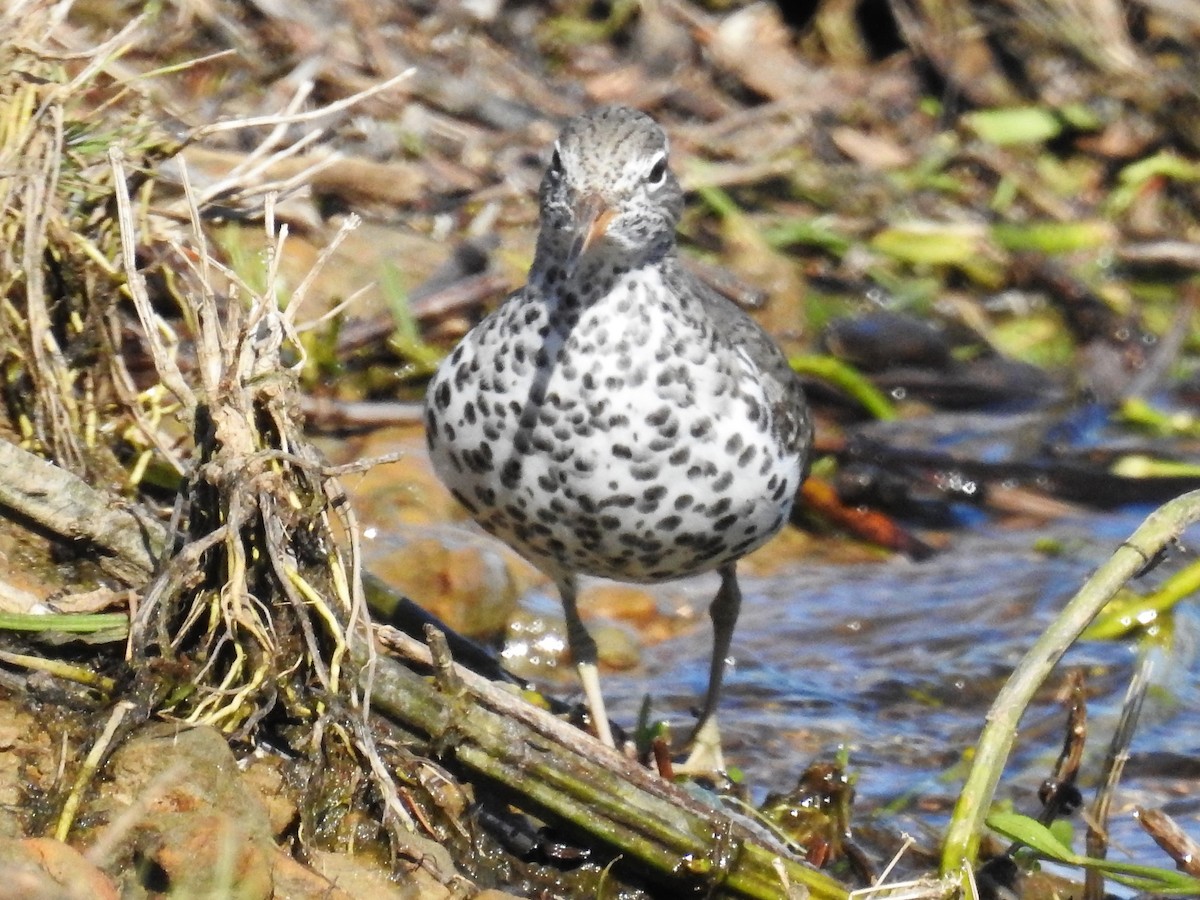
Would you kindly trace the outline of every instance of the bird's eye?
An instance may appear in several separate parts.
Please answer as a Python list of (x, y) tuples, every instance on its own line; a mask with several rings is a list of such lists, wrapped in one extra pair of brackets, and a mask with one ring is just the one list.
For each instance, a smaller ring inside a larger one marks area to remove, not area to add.
[(667, 171), (667, 159), (665, 155), (660, 155), (650, 170), (646, 181), (652, 186), (658, 186), (664, 183)]

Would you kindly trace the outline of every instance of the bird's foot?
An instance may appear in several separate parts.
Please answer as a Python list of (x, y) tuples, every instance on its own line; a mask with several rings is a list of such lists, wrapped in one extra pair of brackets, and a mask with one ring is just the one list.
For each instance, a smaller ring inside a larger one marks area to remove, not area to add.
[(692, 778), (705, 778), (720, 783), (726, 780), (725, 767), (716, 715), (712, 715), (700, 724), (689, 740), (691, 749), (688, 758), (681, 764), (674, 766), (674, 774)]

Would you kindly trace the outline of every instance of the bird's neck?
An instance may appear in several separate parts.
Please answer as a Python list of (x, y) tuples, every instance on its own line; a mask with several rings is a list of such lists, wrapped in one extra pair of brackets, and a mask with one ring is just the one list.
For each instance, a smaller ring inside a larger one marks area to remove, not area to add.
[(648, 246), (636, 253), (627, 248), (604, 243), (593, 248), (570, 264), (566, 263), (570, 255), (570, 243), (557, 234), (547, 235), (543, 233), (539, 238), (527, 283), (549, 297), (573, 295), (584, 303), (607, 294), (619, 280), (630, 274), (652, 267), (667, 264), (675, 257), (676, 249), (673, 241)]

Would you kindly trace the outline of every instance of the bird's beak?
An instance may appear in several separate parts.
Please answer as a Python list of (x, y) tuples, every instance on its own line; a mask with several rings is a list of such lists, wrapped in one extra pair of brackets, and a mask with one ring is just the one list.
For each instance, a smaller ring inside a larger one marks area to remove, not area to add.
[(611, 222), (615, 216), (615, 212), (598, 193), (593, 192), (583, 197), (575, 207), (576, 237), (571, 250), (571, 263), (588, 253), (604, 237)]

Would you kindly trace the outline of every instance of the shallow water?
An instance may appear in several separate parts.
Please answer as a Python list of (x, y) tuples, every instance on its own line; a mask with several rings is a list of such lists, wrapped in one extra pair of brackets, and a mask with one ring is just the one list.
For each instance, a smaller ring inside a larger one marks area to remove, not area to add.
[[(977, 739), (991, 700), (1022, 655), (1084, 580), (1141, 522), (1148, 509), (1066, 522), (1033, 532), (989, 528), (956, 535), (950, 549), (919, 565), (900, 559), (870, 565), (823, 565), (809, 561), (771, 579), (743, 579), (744, 603), (720, 710), (727, 762), (744, 769), (756, 800), (769, 790), (790, 790), (806, 764), (846, 746), (857, 781), (856, 820), (891, 807), (881, 824), (933, 837), (945, 822), (963, 776), (959, 758)], [(1170, 648), (1156, 654), (1152, 685), (1113, 814), (1113, 843), (1135, 853), (1141, 861), (1168, 864), (1132, 818), (1133, 804), (1163, 807), (1192, 835), (1200, 833), (1200, 705), (1200, 612), (1194, 599), (1180, 607)], [(1089, 739), (1080, 785), (1088, 802), (1138, 654), (1133, 642), (1088, 642), (1073, 646), (1022, 721), (1020, 739), (998, 796), (1013, 799), (1019, 811), (1037, 815), (1037, 786), (1049, 774), (1062, 744), (1065, 710), (1053, 694), (1069, 665), (1088, 670)], [(681, 735), (707, 680), (708, 629), (704, 627), (646, 649), (643, 669), (632, 675), (606, 674), (603, 687), (616, 720), (633, 723), (644, 694), (652, 694), (655, 715), (671, 717)], [(704, 608), (715, 582), (701, 579), (672, 595)], [(1178, 555), (1137, 584), (1147, 590), (1185, 561)], [(1066, 550), (1051, 558), (1033, 550), (1034, 541), (1048, 536), (1058, 539)], [(1195, 546), (1200, 534), (1195, 530), (1184, 538)]]

